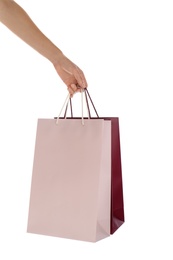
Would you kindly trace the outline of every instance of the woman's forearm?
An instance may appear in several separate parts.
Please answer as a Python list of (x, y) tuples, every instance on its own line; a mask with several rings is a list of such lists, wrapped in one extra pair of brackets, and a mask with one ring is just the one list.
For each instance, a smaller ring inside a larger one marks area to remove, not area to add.
[(63, 81), (66, 85), (71, 96), (83, 88), (87, 88), (87, 83), (83, 71), (63, 54), (61, 50), (48, 39), (39, 29), (34, 23), (28, 15), (15, 1), (9, 0), (0, 0), (0, 21), (14, 33), (43, 56), (49, 60), (54, 66), (58, 74)]
[(0, 0), (0, 21), (14, 33), (19, 37), (25, 42), (50, 61), (54, 64), (58, 61), (59, 54), (62, 54), (61, 50), (54, 45), (39, 29), (34, 23), (25, 11), (15, 2), (11, 0)]

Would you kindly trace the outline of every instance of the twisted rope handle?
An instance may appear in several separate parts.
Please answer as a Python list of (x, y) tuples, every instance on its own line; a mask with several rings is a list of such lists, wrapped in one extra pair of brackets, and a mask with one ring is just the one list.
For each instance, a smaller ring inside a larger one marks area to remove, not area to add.
[[(66, 107), (64, 115), (64, 119), (66, 119), (67, 112), (68, 108), (69, 101), (70, 101), (71, 113), (71, 117), (73, 117), (72, 104), (70, 96), (70, 94), (68, 94), (61, 109), (56, 121), (56, 124), (58, 124), (59, 120), (60, 117), (65, 105), (66, 105)], [(81, 93), (81, 115), (82, 115), (81, 117), (82, 121), (82, 125), (84, 125), (83, 109), (83, 90)]]
[[(83, 91), (85, 94), (85, 98), (87, 107), (88, 117), (89, 118), (91, 118), (91, 114), (89, 106), (88, 98), (89, 96), (90, 101), (97, 116), (99, 119), (99, 116), (93, 102), (89, 93), (87, 89), (84, 89), (81, 93), (81, 105), (82, 103), (81, 109), (82, 109), (81, 113), (82, 125), (84, 125), (83, 108)], [(73, 118), (73, 117), (72, 100), (70, 96), (70, 94), (68, 94), (62, 107), (58, 117), (57, 116), (56, 124), (58, 124), (59, 119), (63, 109), (64, 109), (65, 104), (66, 106), (64, 114), (64, 119), (66, 119), (67, 113), (69, 102), (70, 102), (71, 118)]]
[[(93, 102), (89, 93), (87, 89), (84, 89), (85, 97), (86, 104), (87, 106), (88, 118), (91, 118), (91, 114), (89, 105), (88, 96), (95, 112), (97, 117), (99, 117), (99, 116)], [(71, 116), (73, 119), (73, 113), (72, 104), (72, 100), (70, 97), (70, 104)], [(69, 101), (66, 106), (66, 108), (64, 114), (64, 118), (66, 118), (68, 107)], [(83, 101), (82, 99), (82, 103), (83, 105)]]
[[(85, 91), (86, 101), (89, 113), (90, 113), (89, 105), (87, 95), (88, 95), (89, 98), (92, 105), (97, 116), (98, 118), (99, 116), (93, 102), (89, 93), (86, 87)], [(91, 119), (91, 114), (90, 117)], [(88, 94), (86, 94), (86, 93), (87, 93)]]

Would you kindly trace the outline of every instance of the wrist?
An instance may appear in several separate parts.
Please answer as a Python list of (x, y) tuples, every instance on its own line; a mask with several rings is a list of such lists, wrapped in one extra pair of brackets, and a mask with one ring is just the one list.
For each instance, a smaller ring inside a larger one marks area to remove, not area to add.
[(58, 66), (59, 65), (61, 61), (64, 56), (64, 55), (61, 50), (57, 47), (56, 47), (54, 52), (52, 54), (50, 59), (49, 59), (51, 63), (55, 66)]

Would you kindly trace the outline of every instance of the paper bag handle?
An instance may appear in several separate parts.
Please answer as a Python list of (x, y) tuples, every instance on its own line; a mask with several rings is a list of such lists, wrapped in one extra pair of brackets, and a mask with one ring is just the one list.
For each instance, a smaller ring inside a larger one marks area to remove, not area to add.
[[(89, 105), (88, 99), (89, 96), (90, 101), (97, 116), (98, 118), (99, 116), (93, 102), (89, 93), (86, 87), (85, 92), (86, 102), (90, 117), (91, 118), (90, 110)], [(88, 97), (86, 96), (88, 95)]]
[[(91, 114), (89, 106), (88, 98), (88, 96), (95, 112), (97, 117), (99, 117), (99, 116), (92, 100), (88, 90), (86, 88), (84, 89), (86, 104), (87, 106), (88, 118), (91, 118)], [(72, 100), (70, 97), (70, 104), (71, 116), (73, 119), (73, 113), (72, 104)], [(66, 118), (68, 107), (69, 101), (66, 105), (66, 108), (64, 114), (64, 118)], [(83, 106), (83, 100), (82, 102), (82, 108)]]
[[(70, 100), (71, 111), (71, 115), (73, 118), (72, 104), (70, 96), (70, 94), (68, 94), (62, 107), (56, 121), (56, 124), (58, 124), (59, 119), (63, 110), (65, 105), (66, 105), (66, 107), (64, 117), (66, 120), (66, 116), (69, 102)], [(82, 111), (81, 110), (82, 118), (81, 116), (82, 121), (82, 125), (84, 125), (83, 109), (83, 91), (81, 91), (81, 103), (82, 107), (81, 105)]]
[[(99, 116), (93, 102), (89, 93), (87, 89), (85, 87), (85, 89), (81, 91), (81, 103), (82, 107), (81, 105), (82, 111), (81, 110), (82, 118), (81, 116), (82, 120), (82, 125), (84, 125), (83, 108), (83, 91), (85, 94), (85, 98), (87, 107), (88, 117), (89, 118), (91, 118), (91, 115), (89, 105), (88, 98), (89, 96), (90, 101), (97, 116), (99, 119)], [(64, 119), (66, 119), (67, 113), (69, 102), (70, 102), (71, 118), (73, 118), (73, 117), (72, 100), (70, 96), (70, 94), (68, 94), (62, 107), (58, 117), (57, 116), (56, 124), (58, 124), (59, 119), (63, 109), (64, 109), (65, 104), (66, 106), (64, 114)]]

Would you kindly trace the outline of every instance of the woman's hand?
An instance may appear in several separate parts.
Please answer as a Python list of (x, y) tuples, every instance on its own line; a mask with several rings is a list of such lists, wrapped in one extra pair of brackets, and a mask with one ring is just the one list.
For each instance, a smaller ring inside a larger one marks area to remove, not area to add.
[(80, 68), (78, 67), (63, 54), (61, 50), (46, 37), (35, 24), (28, 15), (23, 8), (20, 7), (15, 1), (9, 0), (0, 0), (0, 21), (8, 28), (25, 42), (46, 58), (53, 64), (58, 74), (63, 81), (66, 85), (71, 96), (82, 89), (87, 87), (87, 83), (84, 74)]
[(84, 75), (83, 71), (76, 65), (71, 61), (61, 52), (62, 53), (59, 53), (57, 61), (53, 63), (54, 66), (58, 74), (62, 80), (66, 85), (71, 96), (72, 97), (76, 92), (80, 92), (81, 90), (87, 87), (87, 82)]

